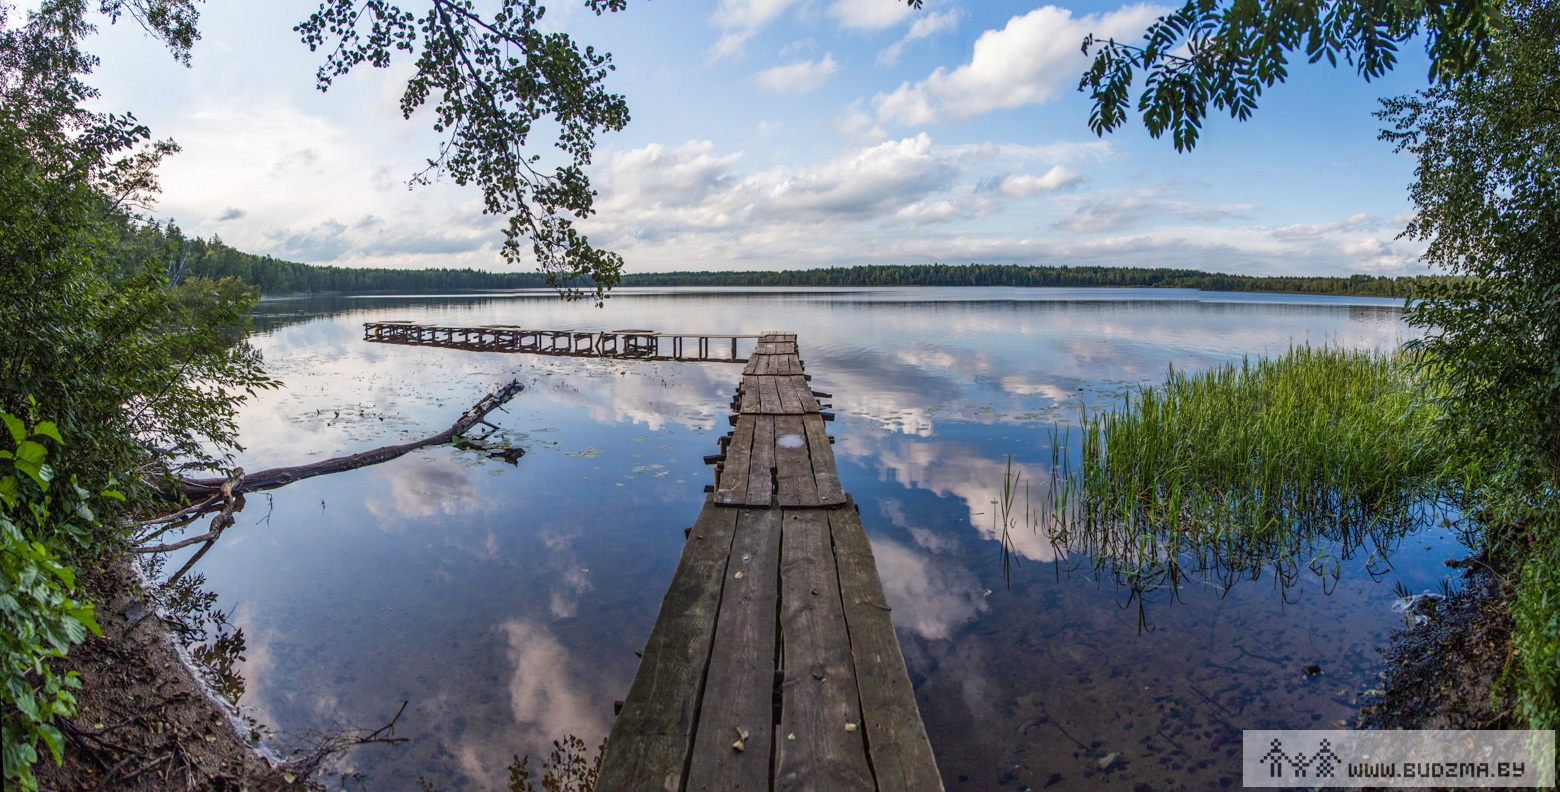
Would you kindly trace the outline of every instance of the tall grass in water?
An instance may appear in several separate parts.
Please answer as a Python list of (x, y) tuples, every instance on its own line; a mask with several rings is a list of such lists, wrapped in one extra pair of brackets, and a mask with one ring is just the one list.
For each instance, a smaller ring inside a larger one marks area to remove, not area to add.
[(1337, 581), (1343, 560), (1367, 551), (1367, 568), (1381, 573), (1391, 568), (1387, 558), (1395, 542), (1427, 517), (1443, 452), (1432, 425), (1434, 407), (1426, 400), (1412, 364), (1401, 355), (1305, 346), (1273, 358), (1248, 359), (1193, 375), (1171, 370), (1165, 385), (1131, 394), (1120, 408), (1083, 417), (1078, 465), (1070, 459), (1071, 430), (1060, 430), (1053, 439), (1052, 485), (1036, 516), (1061, 554), (1087, 560), (1139, 594), (1197, 577), (1227, 587), (1271, 569), (1286, 587), (1307, 567), (1326, 581)]

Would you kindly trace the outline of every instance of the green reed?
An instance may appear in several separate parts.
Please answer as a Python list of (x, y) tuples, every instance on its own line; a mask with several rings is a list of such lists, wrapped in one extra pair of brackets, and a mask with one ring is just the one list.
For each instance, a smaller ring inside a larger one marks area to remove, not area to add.
[(1431, 425), (1435, 407), (1425, 396), (1414, 365), (1402, 355), (1304, 346), (1272, 358), (1249, 359), (1196, 374), (1171, 370), (1164, 385), (1130, 394), (1119, 408), (1082, 416), (1077, 465), (1072, 460), (1073, 429), (1057, 430), (1052, 439), (1052, 481), (1046, 501), (1035, 511), (1034, 526), (1043, 526), (1062, 555), (1088, 559), (1137, 593), (1178, 585), (1193, 577), (1227, 587), (1271, 569), (1287, 588), (1306, 567), (1327, 581), (1337, 581), (1343, 560), (1365, 551), (1368, 569), (1386, 571), (1390, 547), (1429, 516), (1444, 451)]

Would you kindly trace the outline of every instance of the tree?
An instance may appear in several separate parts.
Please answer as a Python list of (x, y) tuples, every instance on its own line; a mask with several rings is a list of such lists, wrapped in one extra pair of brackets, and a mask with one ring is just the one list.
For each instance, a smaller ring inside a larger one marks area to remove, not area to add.
[(1560, 720), (1560, 521), (1560, 2), (1542, 0), (1508, 6), (1509, 28), (1492, 43), (1485, 73), (1386, 102), (1380, 116), (1393, 125), (1381, 136), (1419, 159), (1410, 193), (1418, 213), (1404, 235), (1429, 242), (1424, 260), (1458, 277), (1428, 282), (1406, 317), (1427, 333), (1417, 344), (1444, 390), (1450, 431), (1466, 439), (1487, 480), (1475, 499), (1490, 554), (1520, 569), (1513, 638), (1521, 713), (1533, 728), (1553, 728)]
[[(1380, 77), (1396, 65), (1398, 47), (1423, 32), (1431, 59), (1430, 78), (1437, 83), (1480, 71), (1482, 55), (1504, 24), (1500, 0), (1187, 0), (1181, 8), (1158, 18), (1138, 45), (1087, 37), (1082, 44), (1084, 54), (1097, 47), (1093, 64), (1081, 79), (1079, 87), (1095, 100), (1088, 124), (1098, 136), (1119, 129), (1127, 120), (1135, 79), (1142, 73), (1142, 85), (1136, 106), (1150, 135), (1157, 138), (1168, 131), (1178, 152), (1194, 148), (1210, 105), (1242, 121), (1252, 116), (1262, 91), (1287, 78), (1290, 56), (1299, 53), (1311, 64), (1324, 59), (1335, 66), (1341, 58), (1367, 80)], [(920, 8), (924, 0), (906, 0), (912, 7)]]
[[(592, 246), (571, 221), (592, 214), (594, 193), (582, 168), (590, 164), (596, 132), (621, 130), (630, 120), (625, 100), (603, 88), (606, 75), (614, 69), (610, 55), (579, 46), (565, 33), (544, 33), (536, 28), (546, 12), (535, 0), (502, 0), (498, 11), (485, 17), (471, 0), (432, 0), (420, 17), (386, 0), (323, 0), (317, 12), (295, 28), (311, 50), (327, 49), (326, 60), (317, 73), (317, 87), (327, 91), (334, 79), (363, 64), (387, 68), (398, 51), (415, 55), (416, 73), (408, 82), (399, 107), (406, 118), (431, 100), (436, 101), (434, 130), (446, 136), (437, 154), (411, 181), (420, 185), (445, 172), (461, 185), (475, 184), (482, 190), (486, 213), (509, 216), (502, 253), (511, 263), (524, 260), (524, 241), (549, 284), (571, 298), (582, 296), (581, 284), (588, 281), (598, 305), (621, 274), (622, 258)], [(559, 127), (554, 145), (565, 161), (549, 165), (525, 147), (536, 123), (549, 119)], [(586, 0), (595, 13), (623, 10), (627, 0)]]
[[(134, 118), (85, 110), (95, 93), (83, 80), (97, 62), (79, 46), (92, 31), (83, 0), (46, 0), (19, 25), (11, 25), (15, 4), (0, 0), (0, 423), (0, 623), (0, 742), (6, 786), (29, 789), (40, 746), (59, 761), (61, 736), (51, 722), (73, 712), (72, 677), (55, 677), (47, 664), (95, 629), (89, 605), (76, 600), (74, 571), (116, 545), (121, 481), (131, 497), (145, 491), (146, 479), (178, 462), (217, 466), (236, 444), (235, 411), (249, 390), (269, 386), (256, 351), (245, 342), (246, 314), (258, 291), (237, 281), (192, 280), (175, 287), (168, 282), (167, 247), (126, 245), (124, 235), (142, 221), (133, 213), (156, 196), (155, 166), (175, 147), (168, 141), (156, 142)], [(135, 16), (180, 56), (194, 39), (178, 12), (189, 4), (172, 0), (101, 0), (100, 11)]]

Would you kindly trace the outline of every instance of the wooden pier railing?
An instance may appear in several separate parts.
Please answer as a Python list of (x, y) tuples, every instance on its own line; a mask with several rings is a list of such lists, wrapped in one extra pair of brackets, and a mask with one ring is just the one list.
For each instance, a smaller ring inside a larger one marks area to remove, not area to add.
[(701, 362), (745, 363), (749, 358), (739, 354), (739, 340), (757, 340), (759, 336), (661, 333), (645, 330), (556, 330), (498, 326), (462, 327), (390, 321), (365, 323), (365, 340), (376, 342), (454, 348), (477, 351), (544, 354), (560, 356)]
[(810, 389), (792, 334), (771, 333), (760, 336), (733, 406), (734, 430), (720, 441), (715, 485), (692, 528), (631, 686), (609, 736), (596, 792), (779, 790), (914, 792), (942, 789), (869, 544), (853, 502), (841, 488), (820, 397)]

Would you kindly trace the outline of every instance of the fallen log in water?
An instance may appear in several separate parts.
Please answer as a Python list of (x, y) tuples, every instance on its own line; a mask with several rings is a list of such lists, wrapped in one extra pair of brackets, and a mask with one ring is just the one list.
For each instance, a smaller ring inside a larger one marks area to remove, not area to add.
[[(445, 431), (414, 442), (388, 446), (306, 465), (275, 468), (244, 475), (234, 492), (241, 493), (272, 489), (300, 480), (320, 475), (346, 471), (386, 462), (421, 448), (449, 443), (481, 423), (492, 427), (485, 420), (486, 416), (509, 401), (524, 388), (518, 381), (514, 380), (478, 402)], [(230, 479), (225, 476), (199, 479), (182, 479), (171, 495), (182, 496), (191, 500), (206, 499), (221, 492)]]

